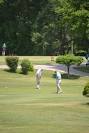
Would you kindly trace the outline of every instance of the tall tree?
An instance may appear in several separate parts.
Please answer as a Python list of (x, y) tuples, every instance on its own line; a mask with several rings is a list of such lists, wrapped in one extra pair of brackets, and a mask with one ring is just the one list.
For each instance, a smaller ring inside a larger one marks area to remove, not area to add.
[[(87, 50), (89, 46), (88, 47), (89, 37), (89, 17), (88, 4), (89, 4), (87, 0), (85, 1), (76, 1), (74, 2), (73, 0), (67, 1), (69, 0), (48, 0), (48, 3), (46, 3), (45, 7), (43, 7), (41, 12), (38, 15), (36, 19), (35, 34), (36, 35), (36, 33), (40, 35), (41, 39), (40, 40), (36, 37), (35, 42), (36, 40), (36, 39), (40, 41), (39, 46), (42, 50), (42, 45), (46, 47), (46, 51), (51, 48), (51, 52), (54, 52), (56, 49), (60, 52), (58, 53), (64, 54), (69, 52), (72, 47), (72, 53), (74, 48), (74, 47), (78, 49), (83, 49)], [(50, 46), (50, 47), (47, 46), (51, 45)], [(77, 7), (76, 5), (77, 2)], [(46, 41), (46, 46), (45, 44)], [(39, 38), (39, 35), (38, 37)], [(38, 42), (37, 43), (38, 45)]]
[(45, 55), (54, 54), (57, 52), (61, 54), (65, 54), (69, 52), (72, 47), (72, 52), (74, 48), (87, 50), (89, 47), (89, 4), (88, 0), (75, 0), (77, 1), (71, 0), (13, 0), (1, 0), (0, 7), (0, 47), (2, 47), (2, 44), (5, 42), (7, 46), (7, 52), (11, 54), (14, 53), (18, 55)]
[(1, 24), (0, 30), (1, 40), (0, 38), (1, 44), (5, 42), (7, 46), (8, 53), (11, 54), (16, 53), (14, 54), (23, 55), (32, 55), (33, 53), (33, 45), (31, 41), (31, 38), (32, 26), (35, 20), (36, 16), (39, 11), (41, 7), (41, 3), (45, 0), (38, 0), (38, 4), (35, 0), (3, 0), (4, 1), (2, 5), (0, 5), (0, 26)]
[(71, 33), (74, 39), (74, 43), (77, 44), (78, 48), (81, 49), (85, 49), (87, 51), (89, 47), (89, 1), (87, 0), (81, 0), (83, 1), (79, 0), (73, 1), (74, 0), (69, 0), (69, 2), (70, 4), (73, 9), (73, 10), (71, 14)]

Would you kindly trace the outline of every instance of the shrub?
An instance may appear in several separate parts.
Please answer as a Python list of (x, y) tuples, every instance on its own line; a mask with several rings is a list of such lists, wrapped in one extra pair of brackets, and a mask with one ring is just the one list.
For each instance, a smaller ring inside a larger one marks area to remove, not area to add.
[(77, 62), (75, 63), (79, 66), (83, 61), (83, 58), (79, 56), (77, 56), (76, 59)]
[(27, 59), (23, 59), (21, 63), (21, 70), (23, 74), (28, 74), (29, 71), (33, 71), (33, 66), (29, 60)]
[(16, 72), (16, 71), (18, 64), (19, 58), (14, 56), (9, 56), (7, 57), (6, 58), (6, 63), (10, 69), (10, 71), (15, 72)]
[(85, 86), (83, 91), (83, 95), (89, 97), (89, 81)]
[(75, 55), (78, 56), (86, 56), (87, 52), (83, 50), (80, 50), (76, 52)]

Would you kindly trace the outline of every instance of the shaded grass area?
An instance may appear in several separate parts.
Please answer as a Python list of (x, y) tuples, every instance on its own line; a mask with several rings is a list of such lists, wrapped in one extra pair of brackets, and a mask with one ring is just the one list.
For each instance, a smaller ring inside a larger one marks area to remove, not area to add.
[(43, 76), (41, 80), (41, 89), (39, 90), (35, 89), (35, 72), (30, 72), (29, 75), (24, 75), (17, 73), (18, 74), (12, 73), (7, 72), (9, 71), (1, 71), (0, 69), (0, 133), (88, 133), (89, 131), (89, 99), (82, 96), (82, 94), (83, 88), (85, 84), (89, 79), (89, 78), (85, 77), (74, 79), (68, 80), (70, 79), (62, 79), (62, 85), (63, 93), (61, 94), (56, 94), (56, 89), (55, 80), (56, 79), (51, 76), (55, 73), (51, 71), (44, 71)]
[[(70, 73), (69, 78), (67, 73), (63, 73), (61, 75), (63, 80), (64, 79), (77, 79), (81, 77), (79, 75), (75, 75), (71, 74)], [(56, 73), (54, 72), (52, 76), (54, 78), (56, 78)]]
[(88, 73), (89, 73), (89, 66), (80, 66), (76, 67), (73, 67), (76, 69), (80, 71), (82, 71)]

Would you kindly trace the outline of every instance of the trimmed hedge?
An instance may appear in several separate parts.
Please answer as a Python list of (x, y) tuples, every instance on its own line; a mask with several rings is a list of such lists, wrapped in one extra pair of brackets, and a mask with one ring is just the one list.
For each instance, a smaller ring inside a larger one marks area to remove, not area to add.
[(33, 65), (31, 63), (28, 59), (23, 59), (21, 63), (21, 70), (23, 74), (28, 74), (29, 71), (33, 71), (34, 69), (33, 70)]
[(83, 91), (83, 95), (89, 97), (89, 81), (85, 86)]
[(14, 56), (9, 56), (7, 57), (6, 58), (6, 63), (8, 66), (11, 72), (16, 72), (16, 68), (17, 70), (19, 58)]

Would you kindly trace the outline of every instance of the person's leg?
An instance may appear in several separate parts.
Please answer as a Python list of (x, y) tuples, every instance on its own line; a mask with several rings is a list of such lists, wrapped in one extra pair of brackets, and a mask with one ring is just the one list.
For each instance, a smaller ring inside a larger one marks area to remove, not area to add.
[(59, 89), (59, 93), (62, 93), (61, 84), (61, 80), (59, 80), (58, 83)]
[(56, 85), (57, 89), (56, 93), (59, 93), (59, 90), (58, 79), (56, 79)]
[(38, 81), (37, 84), (37, 89), (40, 89), (40, 81)]
[(40, 79), (37, 75), (36, 80), (36, 88), (39, 89), (40, 89)]
[(56, 83), (57, 89), (57, 93), (61, 93), (62, 91), (61, 86), (60, 88), (61, 84), (61, 80), (58, 80), (57, 78)]

